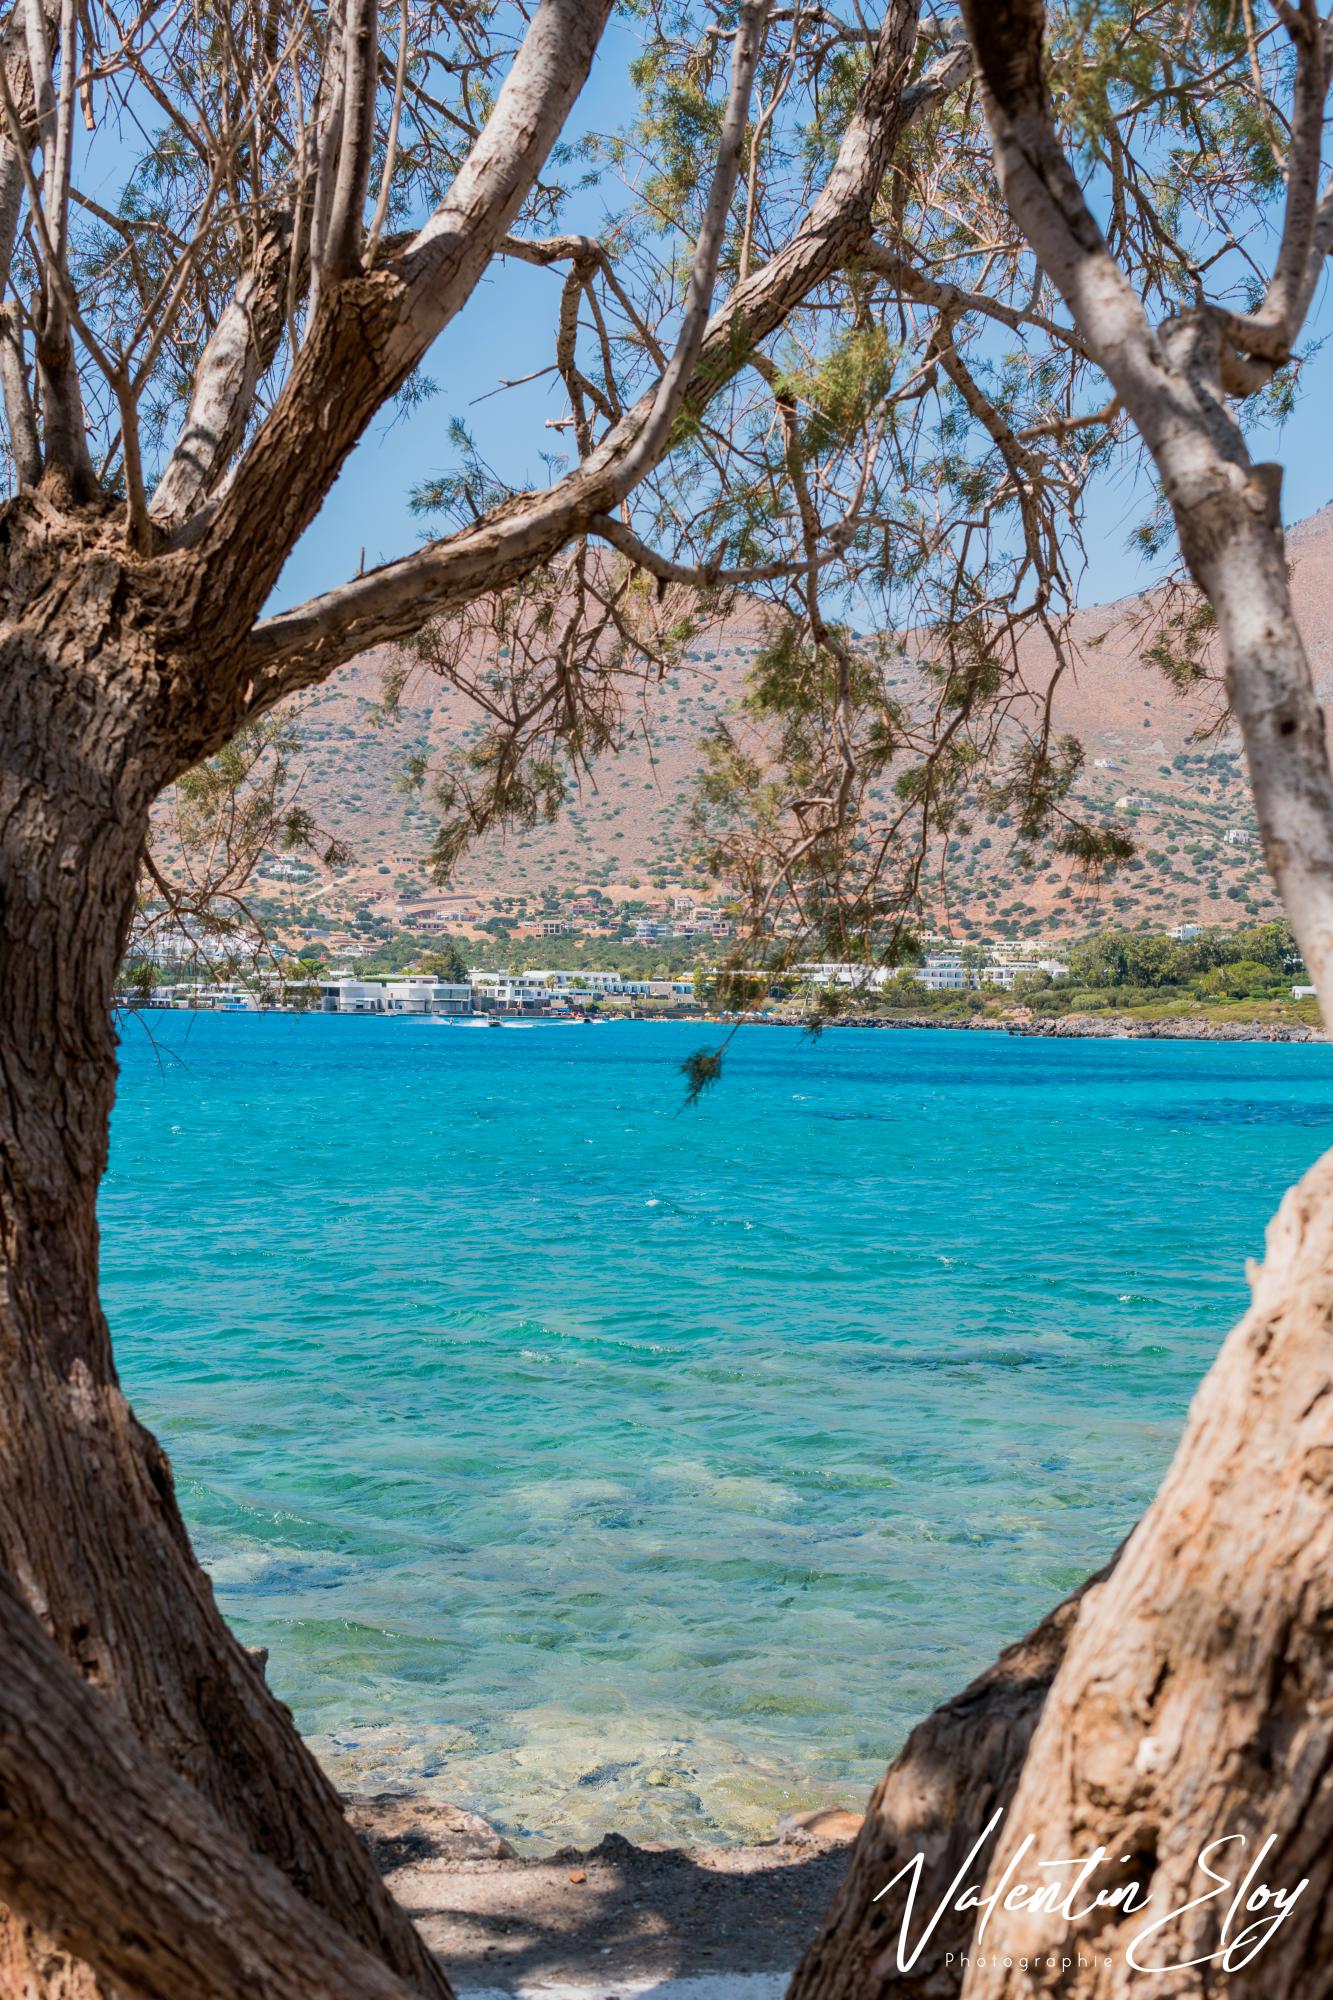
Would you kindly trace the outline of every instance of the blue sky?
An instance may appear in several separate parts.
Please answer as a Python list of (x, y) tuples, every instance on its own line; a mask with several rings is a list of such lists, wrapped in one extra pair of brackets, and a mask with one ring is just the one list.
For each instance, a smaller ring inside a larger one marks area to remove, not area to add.
[[(285, 567), (273, 600), (274, 609), (297, 603), (352, 576), (362, 561), (369, 567), (409, 551), (423, 536), (424, 526), (408, 509), (412, 488), (450, 468), (449, 422), (462, 417), (495, 470), (514, 485), (539, 485), (550, 477), (540, 454), (562, 451), (562, 436), (543, 427), (563, 409), (563, 392), (554, 376), (494, 395), (497, 380), (521, 378), (549, 364), (561, 272), (502, 262), (495, 264), (465, 311), (440, 338), (425, 368), (439, 392), (407, 416), (383, 418), (353, 454), (323, 510)], [(1333, 498), (1333, 349), (1333, 342), (1307, 364), (1300, 402), (1284, 428), (1255, 436), (1253, 450), (1285, 464), (1284, 518), (1293, 524)], [(1127, 547), (1132, 528), (1145, 514), (1150, 490), (1146, 480), (1127, 471), (1101, 481), (1088, 498), (1087, 570), (1079, 594), (1083, 604), (1106, 602), (1145, 586), (1156, 572)], [(567, 130), (612, 130), (625, 119), (626, 65), (636, 46), (631, 28), (622, 20), (612, 31)], [(577, 196), (563, 226), (596, 231), (605, 212), (600, 191)], [(1326, 281), (1309, 324), (1312, 335), (1333, 330), (1333, 285)]]

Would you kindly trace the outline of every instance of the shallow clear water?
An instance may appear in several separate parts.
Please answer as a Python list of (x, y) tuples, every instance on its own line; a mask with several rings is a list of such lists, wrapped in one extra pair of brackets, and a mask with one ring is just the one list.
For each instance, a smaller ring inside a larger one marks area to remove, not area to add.
[(271, 1647), (270, 1680), (345, 1785), (414, 1785), (477, 1807), (518, 1837), (767, 1835), (785, 1805), (858, 1798), (919, 1714), (959, 1686), (1114, 1547), (1154, 1489), (1193, 1390), (1245, 1297), (1242, 1270), (1282, 1189), (1333, 1139), (1333, 1053), (1327, 1047), (1024, 1041), (979, 1034), (749, 1029), (732, 1045), (725, 1082), (687, 1112), (676, 1065), (710, 1030), (649, 1024), (468, 1032), (430, 1021), (159, 1015), (127, 1025), (104, 1217), (106, 1292), (126, 1387), (172, 1451), (187, 1517), (228, 1615), (246, 1640)]

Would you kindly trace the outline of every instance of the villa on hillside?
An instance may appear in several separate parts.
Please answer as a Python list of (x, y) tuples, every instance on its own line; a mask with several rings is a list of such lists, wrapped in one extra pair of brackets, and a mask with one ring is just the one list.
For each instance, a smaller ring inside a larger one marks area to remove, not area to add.
[(961, 950), (930, 953), (923, 960), (919, 976), (927, 991), (956, 991), (990, 989), (1012, 992), (1019, 978), (1025, 975), (1045, 974), (1054, 979), (1068, 972), (1068, 964), (1052, 956), (1040, 958), (994, 958), (977, 965), (967, 964)]

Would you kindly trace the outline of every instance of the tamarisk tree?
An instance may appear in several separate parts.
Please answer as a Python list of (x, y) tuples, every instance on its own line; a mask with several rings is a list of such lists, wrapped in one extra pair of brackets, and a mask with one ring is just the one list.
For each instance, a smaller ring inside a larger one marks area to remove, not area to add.
[[(1329, 1315), (1330, 1162), (1325, 1158), (1282, 1204), (1248, 1316), (1235, 1330), (1198, 1395), (1171, 1473), (1112, 1577), (1086, 1604), (1029, 1751), (995, 1867), (1002, 1870), (1023, 1826), (1065, 1853), (1093, 1829), (1112, 1855), (1128, 1851), (1153, 1901), (1153, 1935), (1134, 1949), (1143, 1921), (1120, 1913), (1096, 1937), (1114, 1967), (1097, 1990), (1127, 1990), (1141, 1966), (1189, 1966), (1187, 1991), (1206, 1991), (1222, 1967), (1234, 1992), (1309, 1995), (1328, 1991), (1333, 1791), (1333, 1654), (1330, 1650), (1333, 1424)], [(1273, 9), (1290, 57), (1289, 107), (1277, 144), (1286, 189), (1268, 277), (1245, 310), (1215, 298), (1200, 273), (1195, 301), (1154, 325), (1110, 250), (1057, 138), (1044, 76), (1042, 6), (966, 4), (1001, 185), (1010, 209), (1069, 308), (1155, 464), (1189, 572), (1213, 609), (1232, 711), (1240, 730), (1267, 861), (1329, 1020), (1333, 1006), (1333, 789), (1325, 722), (1289, 597), (1280, 512), (1280, 467), (1251, 463), (1240, 417), (1245, 402), (1291, 360), (1333, 241), (1333, 193), (1325, 187), (1325, 129), (1333, 70), (1333, 23), (1312, 0)], [(1262, 1856), (1263, 1881), (1302, 1893), (1284, 1922), (1235, 1944), (1255, 1919), (1249, 1907), (1223, 1941), (1214, 1905), (1199, 1902), (1198, 1853), (1229, 1835), (1224, 1855)], [(969, 1990), (1018, 1993), (1037, 1984), (1001, 1957)], [(1004, 1916), (993, 1942), (1001, 1954), (1030, 1947), (1033, 1918)]]
[[(1122, 1995), (1158, 1972), (1174, 1994), (1320, 1996), (1330, 1992), (1333, 1828), (1333, 1594), (1328, 1567), (1333, 1526), (1333, 1361), (1329, 1347), (1333, 1171), (1327, 1155), (1282, 1202), (1251, 1303), (1196, 1396), (1182, 1442), (1160, 1492), (1112, 1567), (915, 1734), (876, 1792), (847, 1883), (795, 1980), (793, 1995)], [(1042, 277), (1053, 286), (1105, 388), (1145, 448), (1204, 616), (1167, 621), (1193, 636), (1169, 666), (1203, 673), (1205, 629), (1244, 748), (1265, 854), (1327, 1018), (1333, 998), (1333, 788), (1325, 724), (1291, 603), (1280, 510), (1281, 466), (1251, 460), (1248, 413), (1293, 363), (1333, 239), (1326, 157), (1333, 23), (1310, 3), (1259, 9), (1073, 9), (1069, 13), (1029, 0), (962, 0), (999, 187)], [(1210, 74), (1211, 117), (1250, 122), (1276, 213), (1237, 274), (1233, 230), (1182, 234), (1189, 204), (1170, 202), (1125, 137), (1155, 103), (1187, 151), (1190, 118), (1177, 92), (1192, 70)], [(1006, 1891), (1022, 1878), (1050, 1883), (1037, 1858), (1104, 1856), (1064, 1911)], [(982, 1935), (955, 1908), (917, 1953), (937, 1901), (962, 1879), (997, 1899)], [(1135, 243), (1135, 207), (1164, 252), (1164, 297), (1145, 296)], [(927, 1860), (909, 1943), (902, 1890), (879, 1895), (918, 1850)], [(1270, 79), (1247, 104), (1225, 80), (1237, 61)]]
[[(752, 697), (768, 752), (723, 734), (710, 753), (712, 832), (761, 929), (784, 897), (825, 948), (893, 952), (921, 905), (924, 859), (974, 803), (1014, 806), (1019, 833), (1096, 866), (1124, 849), (1073, 806), (1080, 751), (1053, 727), (1087, 479), (1138, 438), (1155, 460), (1193, 574), (1215, 607), (1275, 875), (1322, 993), (1331, 976), (1321, 897), (1330, 799), (1318, 715), (1285, 598), (1274, 479), (1249, 467), (1238, 409), (1283, 389), (1322, 250), (1323, 26), (1312, 12), (1161, 2), (1053, 9), (1055, 60), (1043, 69), (1041, 8), (646, 7), (633, 120), (599, 155), (624, 182), (624, 209), (599, 236), (566, 228), (573, 110), (603, 42), (612, 0), (507, 5), (223, 0), (208, 11), (23, 0), (0, 41), (0, 374), (12, 490), (0, 516), (0, 913), (7, 957), (0, 987), (0, 1617), (7, 1670), (0, 1693), (0, 1989), (37, 1994), (447, 1993), (447, 1985), (350, 1834), (331, 1788), (219, 1615), (182, 1525), (165, 1456), (124, 1402), (98, 1297), (96, 1202), (116, 1073), (110, 999), (135, 906), (155, 799), (361, 650), (395, 643), (479, 696), (487, 726), (445, 785), (441, 863), (486, 819), (552, 812), (588, 758), (614, 747), (621, 705), (677, 655), (683, 629), (741, 587), (768, 596), (774, 619)], [(1070, 1809), (1062, 1746), (1096, 1745), (1099, 1712), (1078, 1668), (1115, 1628), (1128, 1715), (1155, 1699), (1148, 1661), (1180, 1662), (1157, 1771), (1224, 1768), (1256, 1812), (1278, 1804), (1313, 1840), (1324, 1822), (1298, 1808), (1321, 1617), (1317, 1286), (1291, 1314), (1279, 1272), (1224, 1384), (1229, 1433), (1190, 1431), (1188, 1472), (1106, 1581), (1060, 1612), (916, 1744), (921, 1764), (879, 1795), (845, 1898), (800, 1979), (858, 1995), (892, 1978), (863, 1896), (903, 1806), (946, 1755), (1003, 1800), (1028, 1756), (1034, 1813)], [(420, 496), (433, 538), (295, 608), (267, 611), (283, 565), (380, 412), (421, 392), (420, 367), (501, 258), (551, 273), (554, 424), (570, 455), (541, 487), (507, 486), (459, 431), (452, 468)], [(1237, 1582), (1230, 1624), (1198, 1613), (1228, 1578), (1201, 1532), (1197, 1571), (1182, 1556), (1213, 1464), (1252, 1540), (1292, 1581), (1269, 1618)], [(1287, 217), (1269, 296), (1209, 304), (1196, 274), (1217, 245), (1242, 262), (1280, 192)], [(1221, 1715), (1219, 1679), (1248, 1659), (1261, 1753), (1180, 1733)], [(1280, 1507), (1246, 1514), (1304, 1387)], [(1132, 1851), (1157, 1866), (1166, 1820), (1133, 1796)], [(1104, 237), (1065, 147), (1112, 206)]]
[[(840, 280), (869, 244), (897, 149), (967, 69), (957, 45), (923, 32), (915, 3), (893, 0), (875, 25), (845, 31), (748, 0), (719, 36), (705, 20), (686, 87), (695, 148), (655, 259), (640, 247), (627, 274), (598, 240), (548, 234), (562, 207), (556, 149), (599, 49), (612, 0), (549, 0), (497, 8), (461, 0), (408, 0), (380, 15), (372, 0), (226, 0), (204, 9), (21, 0), (0, 41), (0, 372), (12, 489), (0, 515), (0, 913), (6, 950), (0, 992), (0, 1543), (6, 1666), (0, 1692), (0, 1982), (7, 1994), (447, 1992), (447, 1981), (382, 1888), (325, 1778), (219, 1615), (180, 1518), (167, 1459), (121, 1394), (99, 1298), (96, 1204), (116, 1075), (111, 1005), (155, 797), (344, 660), (507, 588), (594, 537), (637, 553), (628, 500), (805, 302)], [(466, 524), (299, 607), (264, 616), (276, 579), (346, 459), (502, 256), (552, 267), (561, 279), (554, 335), (579, 457), (548, 485), (470, 509)], [(829, 96), (817, 143), (770, 200), (758, 162), (754, 92), (767, 104)], [(587, 340), (632, 355), (633, 391), (588, 373)]]

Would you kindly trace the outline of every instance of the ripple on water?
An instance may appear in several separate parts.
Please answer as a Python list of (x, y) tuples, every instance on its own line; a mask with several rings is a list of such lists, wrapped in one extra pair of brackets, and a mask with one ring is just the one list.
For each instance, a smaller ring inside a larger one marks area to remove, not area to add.
[(180, 1063), (127, 1039), (103, 1211), (107, 1297), (127, 1387), (174, 1453), (184, 1508), (228, 1614), (248, 1641), (269, 1646), (271, 1680), (344, 1785), (423, 1785), (478, 1807), (522, 1839), (587, 1840), (609, 1827), (659, 1840), (767, 1835), (779, 1810), (861, 1793), (916, 1716), (966, 1679), (1113, 1548), (1161, 1477), (1195, 1383), (1244, 1300), (1243, 1257), (1260, 1252), (1266, 1215), (1333, 1124), (1333, 1053), (1321, 1046), (1053, 1043), (832, 1032), (815, 1043), (774, 1031), (739, 1037), (722, 1088), (682, 1116), (678, 1064), (699, 1030), (623, 1023), (592, 1037), (438, 1034), (429, 1023), (216, 1016), (154, 1024)]

